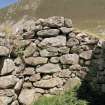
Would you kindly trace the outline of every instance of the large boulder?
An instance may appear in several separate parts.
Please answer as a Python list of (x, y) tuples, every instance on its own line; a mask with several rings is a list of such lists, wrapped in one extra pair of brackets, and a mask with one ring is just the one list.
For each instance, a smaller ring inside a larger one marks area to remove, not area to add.
[(14, 60), (9, 59), (5, 59), (4, 62), (3, 67), (1, 71), (1, 75), (5, 75), (9, 73), (10, 73), (15, 70), (15, 65), (13, 61)]
[(0, 46), (0, 56), (8, 56), (10, 52), (8, 48), (3, 46)]
[(53, 73), (57, 72), (61, 70), (60, 66), (57, 64), (53, 64), (49, 63), (47, 64), (46, 64), (38, 68), (36, 68), (36, 71), (40, 73), (46, 73), (44, 74), (49, 73)]
[(66, 45), (66, 37), (64, 36), (56, 36), (58, 37), (46, 38), (39, 44), (39, 47), (44, 48), (51, 46), (54, 47), (61, 47)]
[(20, 103), (24, 105), (31, 105), (34, 101), (38, 100), (41, 95), (40, 93), (36, 93), (35, 89), (22, 89), (21, 94), (20, 92), (19, 98), (18, 98)]
[(25, 63), (28, 65), (34, 66), (42, 64), (46, 64), (48, 60), (48, 58), (40, 57), (27, 57), (29, 58), (25, 58)]
[(43, 88), (47, 89), (52, 88), (56, 86), (62, 86), (63, 84), (63, 80), (57, 77), (56, 78), (52, 78), (47, 80), (41, 80), (34, 83), (34, 86), (39, 88)]
[(63, 64), (78, 64), (79, 62), (79, 56), (76, 54), (64, 54), (66, 55), (62, 55), (60, 58), (60, 62)]
[(6, 76), (0, 77), (0, 88), (3, 89), (14, 87), (17, 82), (18, 79), (14, 76), (12, 75), (8, 75), (10, 76)]
[(57, 29), (50, 29), (46, 30), (42, 30), (37, 32), (37, 35), (41, 37), (50, 37), (57, 36), (58, 35), (60, 31)]

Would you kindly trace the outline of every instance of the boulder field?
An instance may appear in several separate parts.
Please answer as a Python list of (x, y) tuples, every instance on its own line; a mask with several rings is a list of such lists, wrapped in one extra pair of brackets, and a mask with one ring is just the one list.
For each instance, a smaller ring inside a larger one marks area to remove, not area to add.
[(71, 19), (66, 18), (62, 17), (58, 17), (54, 16), (55, 17), (50, 17), (46, 19), (39, 19), (35, 21), (32, 25), (27, 25), (27, 27), (24, 27), (18, 30), (14, 37), (8, 39), (5, 35), (3, 38), (1, 33), (0, 36), (0, 90), (0, 105), (31, 105), (32, 102), (37, 100), (42, 96), (53, 96), (63, 92), (63, 91), (74, 88), (76, 86), (82, 84), (83, 79), (84, 80), (89, 81), (89, 82), (91, 86), (94, 90), (95, 91), (97, 90), (105, 93), (105, 69), (104, 71), (105, 65), (105, 42), (85, 33), (76, 31), (74, 30)]

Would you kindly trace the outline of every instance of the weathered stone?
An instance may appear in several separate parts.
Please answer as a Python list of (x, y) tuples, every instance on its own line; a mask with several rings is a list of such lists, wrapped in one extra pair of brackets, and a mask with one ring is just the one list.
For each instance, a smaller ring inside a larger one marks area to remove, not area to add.
[(60, 57), (60, 62), (63, 64), (78, 64), (79, 60), (79, 56), (76, 54), (67, 54)]
[(39, 73), (35, 74), (34, 74), (28, 79), (32, 82), (35, 82), (41, 79), (41, 77)]
[(58, 64), (53, 64), (49, 63), (47, 64), (46, 64), (38, 68), (36, 68), (36, 71), (40, 73), (54, 73), (60, 71), (61, 69)]
[(19, 105), (19, 103), (17, 100), (13, 102), (12, 103), (11, 105)]
[(31, 43), (25, 50), (23, 53), (24, 53), (24, 57), (30, 57), (33, 53), (34, 55), (34, 53), (37, 48), (35, 43)]
[(42, 79), (44, 80), (48, 80), (52, 78), (52, 76), (50, 75), (45, 75), (45, 77), (44, 75)]
[(64, 26), (64, 17), (60, 17), (55, 16), (51, 17), (50, 17), (43, 22), (44, 23), (42, 24), (47, 26), (56, 28)]
[(52, 57), (50, 60), (51, 63), (59, 63), (59, 57)]
[(30, 40), (14, 40), (14, 44), (15, 46), (14, 47), (20, 48), (24, 48), (28, 46), (31, 42)]
[(35, 90), (33, 89), (23, 89), (20, 94), (18, 99), (20, 100), (18, 101), (24, 105), (31, 105), (34, 101), (38, 100), (41, 95), (39, 94), (41, 93), (35, 93)]
[(26, 32), (22, 34), (23, 38), (26, 39), (31, 39), (35, 36), (34, 32)]
[(73, 64), (75, 65), (70, 66), (69, 70), (72, 71), (79, 71), (83, 68), (78, 64)]
[(34, 68), (30, 67), (29, 67), (25, 68), (25, 69), (23, 73), (24, 76), (29, 76), (35, 74), (35, 72)]
[(61, 94), (62, 91), (62, 94), (64, 89), (63, 88), (59, 88), (55, 87), (56, 88), (53, 88), (49, 90), (50, 94), (55, 95)]
[(72, 25), (72, 20), (67, 18), (65, 18), (64, 23), (65, 28), (66, 27), (70, 27), (71, 29)]
[(71, 74), (71, 71), (68, 69), (64, 69), (60, 71), (60, 72), (53, 74), (57, 76), (55, 77), (65, 78), (69, 78)]
[(15, 101), (17, 97), (13, 90), (9, 89), (5, 89), (7, 90), (0, 90), (0, 105), (7, 105), (11, 104), (11, 103), (14, 99)]
[(64, 90), (67, 90), (65, 91), (70, 90), (71, 90), (77, 86), (79, 86), (81, 84), (81, 80), (77, 77), (73, 78), (70, 78), (66, 83), (64, 86)]
[(61, 85), (59, 86), (63, 85), (63, 83), (62, 79), (58, 78), (51, 78), (53, 79), (46, 80), (42, 80), (34, 83), (34, 86), (40, 88), (52, 88), (56, 86), (57, 86)]
[(34, 66), (42, 64), (46, 64), (48, 60), (48, 58), (40, 57), (27, 57), (29, 58), (25, 58), (25, 63), (28, 65)]
[(22, 64), (23, 62), (21, 58), (19, 57), (17, 57), (14, 61), (15, 65), (18, 66)]
[(58, 37), (46, 38), (38, 45), (38, 46), (42, 48), (51, 47), (49, 46), (56, 47), (61, 47), (66, 45), (66, 37), (64, 36), (56, 36)]
[(70, 32), (72, 33), (69, 33), (69, 38), (75, 38), (76, 34), (74, 32)]
[(45, 49), (40, 51), (40, 55), (43, 57), (51, 57), (59, 55), (58, 54), (58, 52), (57, 51), (53, 52), (55, 51), (50, 52), (46, 50), (48, 49)]
[(10, 52), (9, 49), (3, 46), (0, 46), (0, 56), (8, 56)]
[(32, 83), (30, 82), (24, 82), (23, 87), (24, 88), (32, 88)]
[(14, 88), (14, 89), (16, 92), (20, 92), (21, 89), (24, 82), (23, 78), (22, 80), (21, 78), (16, 84)]
[(60, 29), (63, 34), (70, 34), (68, 33), (72, 32), (72, 28), (62, 27)]
[(10, 59), (5, 59), (4, 62), (3, 67), (1, 71), (1, 75), (5, 75), (9, 73), (10, 73), (15, 70), (15, 66), (14, 62)]
[(41, 93), (41, 94), (45, 93), (44, 89), (38, 88), (36, 88), (34, 89), (36, 93)]
[(81, 53), (80, 53), (79, 57), (80, 55), (80, 58), (82, 58), (86, 60), (88, 60), (92, 58), (92, 50), (88, 50), (90, 51), (85, 51)]
[(4, 89), (14, 87), (17, 82), (17, 78), (15, 76), (11, 75), (10, 76), (6, 76), (0, 77), (0, 88)]
[(12, 101), (12, 97), (2, 96), (0, 96), (0, 105), (9, 105)]
[(46, 30), (42, 30), (37, 32), (37, 35), (41, 37), (50, 37), (57, 36), (58, 35), (60, 31), (57, 29), (50, 29)]
[(72, 47), (78, 45), (79, 45), (79, 40), (75, 38), (71, 38), (67, 41), (67, 45), (68, 47)]
[(66, 47), (61, 47), (57, 50), (62, 54), (66, 54), (69, 53), (70, 49), (71, 48), (69, 48), (65, 46)]

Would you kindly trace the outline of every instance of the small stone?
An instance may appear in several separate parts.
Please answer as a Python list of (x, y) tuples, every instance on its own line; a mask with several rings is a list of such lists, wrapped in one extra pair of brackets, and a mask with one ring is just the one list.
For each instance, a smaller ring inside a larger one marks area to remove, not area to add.
[(24, 88), (32, 88), (32, 83), (30, 82), (24, 82), (23, 87)]
[(79, 45), (79, 40), (75, 38), (71, 38), (67, 41), (67, 45), (68, 47), (72, 47), (78, 45)]
[(53, 76), (48, 75), (44, 75), (46, 76), (42, 76), (44, 77), (41, 79), (46, 80), (53, 78), (51, 77)]
[(21, 78), (16, 84), (14, 88), (14, 89), (16, 92), (20, 92), (21, 89), (24, 82), (23, 78), (22, 80)]
[(46, 50), (48, 49), (43, 49), (45, 50), (41, 50), (40, 53), (41, 57), (51, 57), (59, 55), (58, 54), (58, 52), (54, 51), (56, 52), (52, 51), (52, 52)]
[(60, 71), (61, 69), (58, 64), (54, 64), (48, 63), (49, 64), (44, 64), (46, 65), (41, 66), (38, 68), (36, 68), (36, 72), (42, 73), (46, 73), (44, 74), (49, 73), (47, 74), (51, 73), (54, 73)]
[(34, 66), (42, 64), (46, 64), (48, 60), (48, 58), (40, 57), (27, 57), (29, 58), (25, 58), (25, 63), (28, 65)]
[(12, 103), (11, 105), (19, 105), (19, 103), (17, 100), (13, 102)]
[(22, 34), (24, 40), (25, 39), (31, 39), (35, 36), (34, 32), (26, 32)]
[(70, 49), (71, 48), (65, 47), (61, 47), (57, 50), (62, 54), (66, 54), (69, 53)]
[(41, 94), (45, 93), (45, 90), (40, 88), (36, 88), (34, 89), (36, 93), (41, 93)]
[(78, 64), (73, 64), (75, 65), (70, 66), (69, 70), (72, 71), (79, 71), (83, 68)]
[(37, 32), (37, 35), (41, 37), (50, 37), (57, 36), (58, 35), (60, 31), (57, 29), (50, 29), (46, 30), (42, 30)]
[(32, 82), (35, 82), (41, 79), (41, 77), (39, 73), (35, 74), (34, 74), (28, 79)]
[(34, 83), (34, 86), (40, 88), (52, 88), (56, 86), (57, 86), (61, 85), (59, 86), (63, 85), (63, 83), (62, 79), (61, 79), (57, 77), (56, 78), (52, 78), (48, 80), (42, 80)]
[(60, 62), (63, 64), (78, 64), (79, 60), (79, 56), (76, 54), (67, 54), (60, 57)]
[(70, 34), (68, 33), (72, 32), (72, 28), (62, 27), (60, 29), (63, 34)]
[(19, 57), (17, 57), (14, 61), (15, 65), (18, 66), (22, 64), (23, 62), (21, 58)]
[(71, 71), (68, 69), (64, 69), (59, 72), (54, 75), (57, 75), (57, 77), (64, 78), (69, 78), (71, 74)]
[(88, 50), (90, 51), (85, 51), (81, 53), (80, 53), (79, 57), (80, 55), (80, 58), (82, 58), (86, 60), (90, 60), (92, 57), (92, 50)]
[(37, 48), (35, 43), (31, 43), (24, 51), (23, 54), (24, 52), (24, 57), (29, 57), (34, 54), (34, 53)]
[(25, 68), (25, 69), (23, 73), (24, 76), (30, 76), (34, 74), (35, 74), (35, 72), (34, 68), (30, 67), (29, 67)]
[(53, 63), (59, 63), (59, 57), (51, 57), (50, 62)]
[(71, 28), (72, 26), (72, 20), (67, 18), (65, 18), (64, 23), (65, 27), (67, 27)]

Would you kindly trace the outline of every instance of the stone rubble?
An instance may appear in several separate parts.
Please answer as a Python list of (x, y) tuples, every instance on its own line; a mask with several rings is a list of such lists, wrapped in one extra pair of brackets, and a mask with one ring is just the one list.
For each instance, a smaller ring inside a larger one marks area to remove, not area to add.
[[(90, 80), (90, 84), (94, 83), (93, 79), (89, 79), (93, 77), (99, 82), (95, 82), (100, 84), (98, 85), (101, 86), (102, 91), (105, 92), (105, 70), (102, 70), (105, 68), (104, 63), (104, 58), (105, 58), (104, 54), (105, 52), (104, 41), (102, 42), (98, 39), (97, 38), (93, 38), (90, 36), (84, 33), (73, 30), (73, 27), (71, 19), (66, 18), (62, 17), (58, 17), (54, 16), (55, 17), (50, 17), (47, 19), (38, 19), (34, 24), (33, 22), (33, 27), (29, 30), (24, 29), (20, 29), (21, 33), (18, 33), (18, 37), (13, 40), (12, 41), (12, 45), (10, 44), (5, 44), (11, 42), (11, 39), (5, 40), (4, 42), (4, 37), (0, 39), (0, 105), (29, 105), (34, 101), (38, 100), (40, 96), (52, 96), (63, 91), (74, 88), (76, 86), (82, 83), (80, 82), (84, 79)], [(97, 70), (95, 74), (91, 76), (91, 74), (88, 79), (88, 77), (89, 71), (94, 69), (93, 68)], [(97, 76), (95, 75), (99, 72)], [(1, 33), (0, 36), (2, 36)]]

